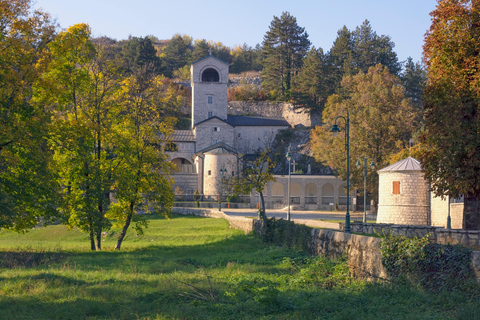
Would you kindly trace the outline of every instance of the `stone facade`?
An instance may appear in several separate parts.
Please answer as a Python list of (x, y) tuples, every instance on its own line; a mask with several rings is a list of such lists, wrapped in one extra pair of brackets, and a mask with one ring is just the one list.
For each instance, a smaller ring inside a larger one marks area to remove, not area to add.
[(301, 109), (295, 110), (293, 104), (281, 102), (280, 103), (276, 103), (265, 101), (252, 102), (238, 101), (230, 101), (228, 104), (228, 113), (234, 115), (254, 115), (277, 118), (284, 118), (293, 127), (300, 125), (307, 127), (311, 127), (321, 125), (321, 115), (308, 113)]
[(235, 139), (234, 146), (240, 153), (245, 154), (249, 154), (257, 152), (259, 150), (264, 150), (267, 148), (272, 146), (275, 137), (279, 130), (289, 129), (285, 126), (271, 126), (267, 127), (245, 126), (236, 126), (234, 129), (234, 133)]
[[(447, 227), (447, 221), (449, 201), (448, 199), (441, 199), (441, 197), (437, 197), (431, 192), (431, 199), (430, 203), (431, 209), (431, 225), (434, 226)], [(463, 202), (456, 203), (454, 198), (450, 202), (450, 209), (451, 225), (452, 229), (463, 229), (463, 210), (464, 206)]]
[(199, 124), (194, 128), (194, 133), (197, 140), (196, 144), (196, 148), (197, 152), (198, 152), (218, 143), (219, 142), (223, 142), (230, 146), (234, 146), (234, 128), (229, 124), (217, 118), (212, 118)]
[[(227, 98), (228, 76), (228, 71), (229, 65), (213, 56), (209, 56), (192, 64), (191, 69), (192, 103), (192, 129), (198, 123), (214, 116), (224, 120), (227, 120)], [(216, 73), (217, 78), (213, 78), (209, 77), (205, 80), (205, 75), (211, 72)]]

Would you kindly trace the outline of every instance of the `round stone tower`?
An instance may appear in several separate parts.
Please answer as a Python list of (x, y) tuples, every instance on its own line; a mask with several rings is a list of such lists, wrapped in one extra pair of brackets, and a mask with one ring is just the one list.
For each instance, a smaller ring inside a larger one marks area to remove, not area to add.
[(430, 191), (429, 184), (424, 178), (419, 161), (413, 158), (409, 157), (378, 171), (379, 177), (379, 200), (377, 218), (377, 223), (388, 223), (408, 225), (430, 225)]
[[(238, 173), (237, 171), (237, 153), (222, 146), (219, 147), (206, 152), (205, 151), (204, 165), (205, 163), (204, 174), (204, 195), (214, 195), (225, 194), (222, 190), (222, 178), (230, 178)], [(222, 174), (221, 169), (225, 170)]]

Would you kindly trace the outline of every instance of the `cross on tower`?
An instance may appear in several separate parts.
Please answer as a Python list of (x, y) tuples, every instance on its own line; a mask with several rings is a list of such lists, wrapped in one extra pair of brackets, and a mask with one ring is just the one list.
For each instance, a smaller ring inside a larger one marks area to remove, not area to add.
[(212, 55), (212, 48), (209, 48), (208, 52), (209, 50), (209, 55)]

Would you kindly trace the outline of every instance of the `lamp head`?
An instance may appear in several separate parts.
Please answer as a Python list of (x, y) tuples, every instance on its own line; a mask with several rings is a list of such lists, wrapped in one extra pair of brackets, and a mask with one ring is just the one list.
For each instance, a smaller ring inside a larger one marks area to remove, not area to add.
[(376, 165), (375, 164), (372, 159), (370, 166), (372, 170), (374, 170)]
[(356, 165), (357, 168), (360, 168), (361, 166), (361, 164), (359, 160), (357, 160)]
[(333, 132), (334, 137), (336, 137), (340, 131), (340, 130), (337, 124), (334, 124), (331, 130), (332, 134)]

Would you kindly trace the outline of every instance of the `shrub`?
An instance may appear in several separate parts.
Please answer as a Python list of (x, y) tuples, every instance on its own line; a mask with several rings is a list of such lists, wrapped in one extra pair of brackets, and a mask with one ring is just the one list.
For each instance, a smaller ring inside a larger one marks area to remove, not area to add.
[(382, 262), (392, 280), (414, 284), (433, 292), (437, 292), (451, 290), (462, 290), (460, 291), (478, 290), (471, 265), (471, 250), (462, 246), (456, 245), (442, 245), (430, 242), (427, 235), (421, 239), (416, 238), (410, 239), (402, 236), (398, 237), (388, 236), (383, 235), (380, 246), (382, 254)]
[(285, 246), (297, 250), (302, 250), (310, 253), (311, 249), (311, 242), (312, 238), (311, 233), (311, 228), (304, 225), (297, 225), (290, 221), (282, 220), (284, 219), (277, 220), (274, 218), (270, 218), (272, 219), (268, 219), (267, 231), (264, 233), (263, 238), (264, 242), (271, 243), (281, 246)]

